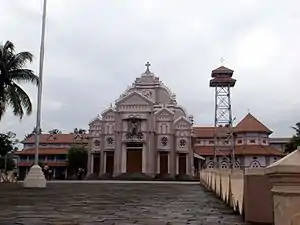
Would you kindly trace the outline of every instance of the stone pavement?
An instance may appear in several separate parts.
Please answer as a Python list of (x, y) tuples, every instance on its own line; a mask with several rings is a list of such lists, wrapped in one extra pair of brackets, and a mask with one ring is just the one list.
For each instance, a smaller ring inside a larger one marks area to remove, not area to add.
[(0, 184), (0, 225), (7, 225), (15, 224), (34, 225), (55, 224), (59, 225), (70, 224), (90, 225), (94, 224), (111, 225), (127, 225), (132, 224), (155, 225), (195, 224), (210, 225), (249, 225), (249, 223), (242, 222), (242, 218), (234, 214), (232, 210), (224, 204), (211, 193), (198, 184), (178, 184), (174, 183), (170, 184), (160, 183), (153, 184), (149, 183), (83, 183), (53, 182), (55, 183), (49, 183), (47, 189), (24, 189), (21, 185), (13, 184)]

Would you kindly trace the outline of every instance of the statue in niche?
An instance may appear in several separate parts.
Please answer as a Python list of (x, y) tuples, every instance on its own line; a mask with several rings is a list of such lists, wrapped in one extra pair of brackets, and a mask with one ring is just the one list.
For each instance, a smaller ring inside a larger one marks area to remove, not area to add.
[(139, 121), (135, 119), (131, 120), (131, 131), (130, 131), (133, 136), (137, 136), (138, 132), (139, 134), (139, 129), (140, 125)]
[(135, 138), (133, 137), (140, 139), (144, 138), (143, 137), (143, 135), (140, 131), (140, 120), (136, 119), (132, 119), (128, 122), (130, 122), (129, 127), (129, 132), (127, 134), (127, 138), (130, 139)]

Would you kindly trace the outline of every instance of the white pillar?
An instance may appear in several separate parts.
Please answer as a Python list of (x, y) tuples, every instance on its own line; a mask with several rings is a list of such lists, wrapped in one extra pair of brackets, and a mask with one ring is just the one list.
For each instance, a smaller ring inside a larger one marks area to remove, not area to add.
[(89, 164), (90, 168), (90, 173), (94, 173), (94, 154), (91, 154), (90, 166)]
[(103, 152), (103, 158), (104, 156), (103, 163), (103, 172), (105, 175), (106, 171), (107, 157), (107, 152)]
[[(147, 166), (146, 168), (147, 164), (146, 159), (147, 159), (146, 154), (146, 148), (145, 150), (146, 146), (143, 144), (142, 151), (142, 171), (143, 173), (147, 173), (148, 171), (147, 170)], [(148, 160), (150, 160), (149, 158)]]
[(126, 164), (127, 156), (127, 150), (125, 145), (122, 145), (121, 152), (122, 150), (121, 154), (122, 158), (121, 156), (121, 171), (122, 173), (126, 173), (127, 165), (126, 166), (127, 162)]
[(189, 158), (189, 154), (186, 154), (186, 174), (189, 175), (190, 175), (189, 169), (190, 167), (189, 168), (190, 164), (189, 166), (190, 161)]
[(176, 154), (176, 174), (179, 174), (179, 156), (180, 155)]
[(171, 163), (170, 157), (170, 153), (169, 151), (167, 155), (168, 159), (168, 173), (169, 175), (171, 171), (171, 167), (170, 163)]
[(157, 174), (160, 174), (160, 152), (157, 152)]

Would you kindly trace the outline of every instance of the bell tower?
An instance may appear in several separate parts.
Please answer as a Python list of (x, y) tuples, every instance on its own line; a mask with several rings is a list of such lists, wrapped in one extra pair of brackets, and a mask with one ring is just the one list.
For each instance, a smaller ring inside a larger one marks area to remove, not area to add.
[(235, 86), (236, 80), (232, 78), (233, 73), (234, 71), (223, 66), (222, 66), (212, 71), (211, 75), (210, 86), (215, 89), (215, 105), (214, 128), (214, 167), (224, 167), (224, 163), (220, 165), (220, 158), (218, 161), (218, 156), (227, 161), (227, 167), (229, 162), (230, 167), (232, 167), (234, 163), (235, 159), (234, 152), (234, 147), (233, 124), (231, 102), (231, 94), (230, 92), (231, 88)]

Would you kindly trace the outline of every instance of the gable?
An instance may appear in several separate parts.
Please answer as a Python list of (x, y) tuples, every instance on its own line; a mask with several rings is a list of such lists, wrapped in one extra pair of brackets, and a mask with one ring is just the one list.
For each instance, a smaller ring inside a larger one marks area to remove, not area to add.
[(174, 121), (175, 126), (176, 124), (176, 129), (189, 129), (191, 127), (192, 123), (185, 117), (180, 117)]
[(101, 124), (101, 119), (98, 114), (97, 117), (90, 121), (89, 126)]
[(251, 114), (249, 113), (235, 126), (234, 131), (237, 132), (261, 132), (270, 134), (273, 132), (267, 128), (267, 127)]
[(164, 115), (165, 116), (173, 116), (174, 114), (174, 112), (173, 112), (167, 108), (162, 108), (156, 112), (155, 113), (156, 116)]
[(109, 108), (105, 110), (101, 113), (102, 117), (107, 116), (113, 116), (114, 115), (114, 111), (112, 107)]
[(116, 104), (121, 105), (149, 105), (153, 103), (152, 101), (142, 95), (137, 92), (133, 92), (118, 101)]
[(188, 124), (191, 125), (191, 122), (185, 117), (182, 116), (180, 117), (173, 122), (176, 124), (180, 122), (183, 122)]

